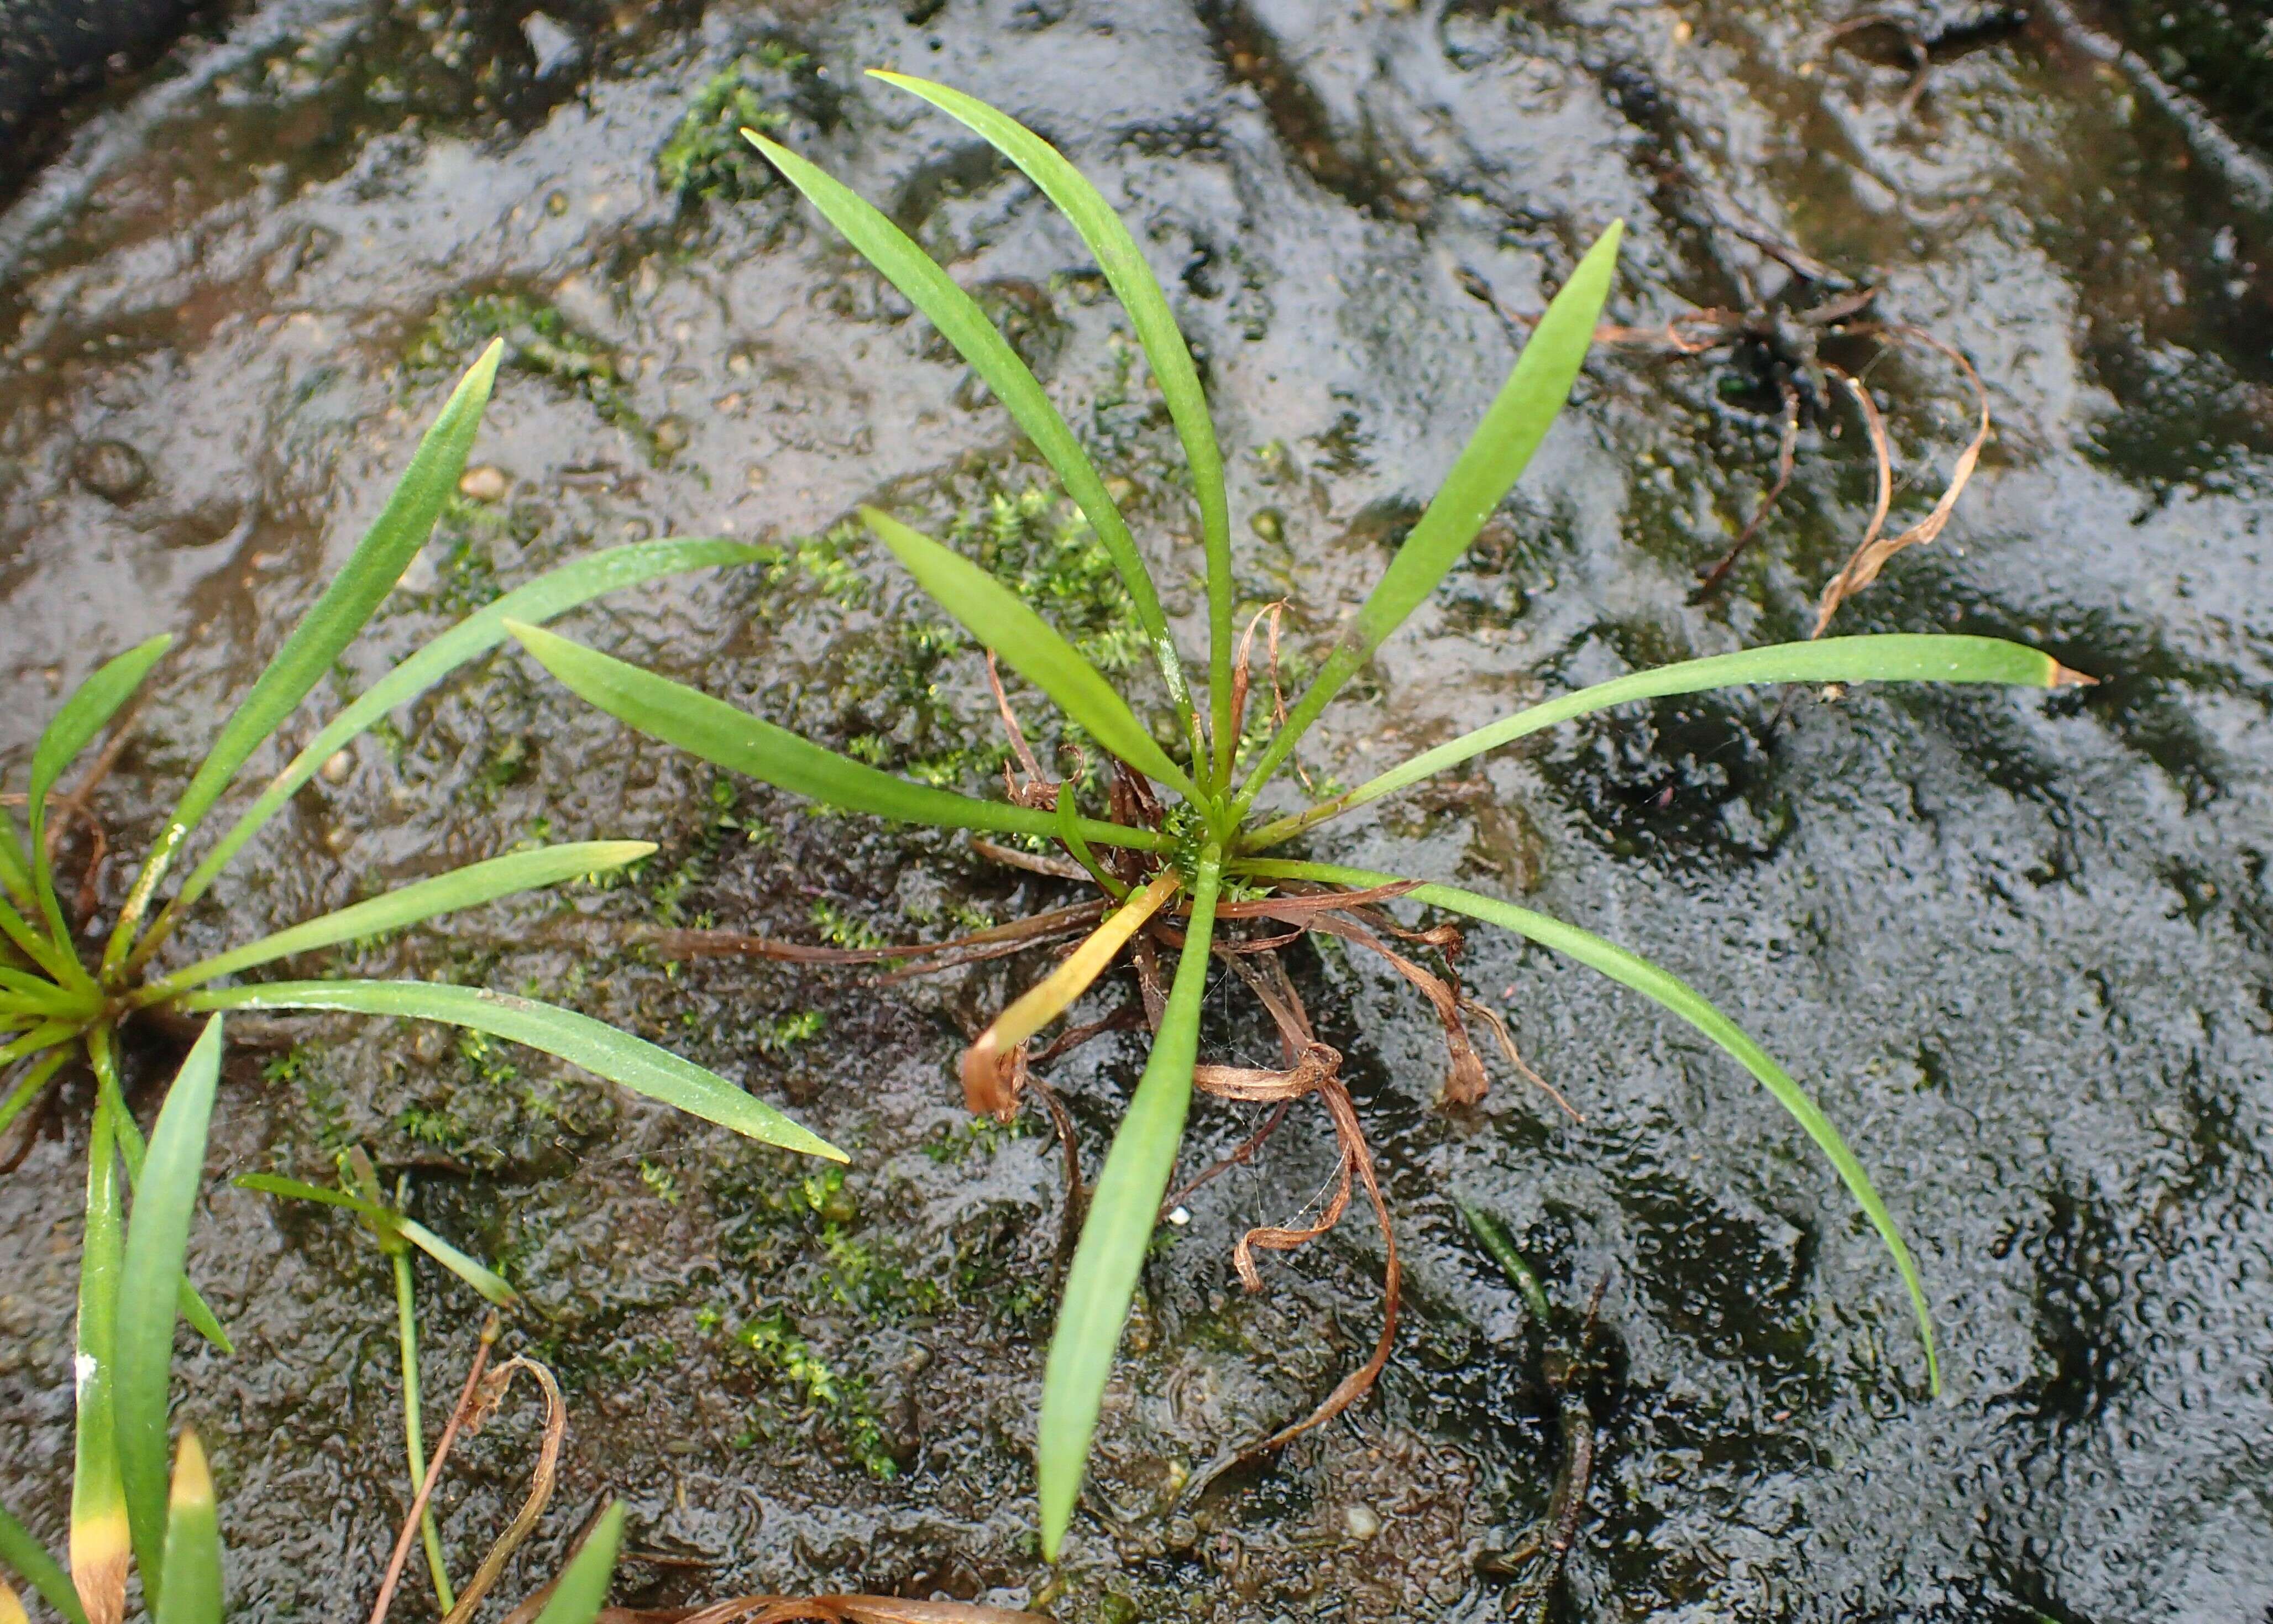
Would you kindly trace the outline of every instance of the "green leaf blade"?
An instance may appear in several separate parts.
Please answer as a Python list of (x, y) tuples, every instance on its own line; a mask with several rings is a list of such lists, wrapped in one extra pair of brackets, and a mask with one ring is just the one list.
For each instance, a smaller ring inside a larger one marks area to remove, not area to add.
[(327, 914), (204, 961), (146, 988), (140, 1001), (155, 1004), (197, 985), (285, 957), (402, 928), (443, 914), (476, 906), (509, 895), (620, 868), (658, 849), (652, 842), (616, 841), (577, 842), (540, 848), (469, 864)]
[(982, 309), (935, 261), (878, 210), (827, 173), (754, 131), (743, 133), (868, 261), (924, 314), (986, 384), (1043, 457), (1096, 530), (1125, 587), (1180, 712), (1191, 713), (1189, 688), (1154, 583), (1123, 518), (1080, 442), (1032, 373)]
[(1326, 706), (1378, 647), (1430, 595), (1525, 469), (1567, 399), (1587, 351), (1615, 271), (1624, 222), (1614, 222), (1590, 248), (1534, 327), (1511, 372), (1437, 492), (1256, 766), (1238, 797), (1242, 812)]
[(1401, 790), (1467, 760), (1575, 717), (1624, 703), (1732, 686), (1791, 682), (1850, 683), (1910, 681), (1989, 684), (2052, 688), (2080, 678), (2048, 655), (2018, 643), (1986, 637), (1926, 634), (1855, 635), (1775, 645), (1695, 659), (1628, 674), (1525, 709), (1410, 759), (1333, 799), (1261, 827), (1250, 836), (1242, 849), (1258, 852), (1341, 812)]
[(930, 597), (982, 643), (1046, 693), (1103, 746), (1129, 765), (1197, 803), (1200, 795), (1189, 778), (1174, 764), (1104, 676), (1014, 592), (971, 560), (878, 510), (863, 506), (859, 514)]
[(191, 992), (179, 1001), (186, 1010), (323, 1010), (437, 1022), (481, 1032), (549, 1053), (631, 1090), (761, 1142), (834, 1161), (850, 1160), (842, 1151), (717, 1074), (597, 1020), (558, 1007), (479, 989), (434, 982), (288, 982)]
[(166, 1530), (168, 1388), (187, 1241), (203, 1171), (207, 1136), (219, 1075), (224, 1022), (210, 1020), (184, 1061), (160, 1112), (141, 1170), (123, 1253), (117, 1314), (116, 1418), (119, 1466), (136, 1557), (143, 1571), (146, 1591), (162, 1598)]
[(575, 560), (509, 591), (407, 656), (331, 721), (274, 779), (192, 872), (137, 947), (132, 962), (143, 962), (244, 844), (335, 754), (393, 710), (506, 640), (508, 619), (541, 625), (599, 596), (661, 578), (701, 568), (758, 562), (768, 556), (765, 549), (718, 537), (673, 537), (619, 545)]
[[(514, 623), (510, 630), (534, 658), (580, 697), (635, 729), (728, 769), (833, 806), (933, 827), (1051, 835), (1056, 824), (1049, 812), (918, 785), (819, 746), (720, 700), (547, 632)], [(1157, 834), (1084, 819), (1082, 832), (1093, 842), (1158, 849), (1163, 842)]]
[(625, 1514), (621, 1501), (611, 1503), (560, 1577), (534, 1624), (594, 1624), (605, 1602), (622, 1534)]
[(104, 954), (106, 972), (124, 962), (157, 885), (189, 834), (199, 825), (251, 756), (286, 720), (369, 620), (425, 541), (461, 474), (491, 393), (503, 347), (499, 339), (469, 368), (424, 436), (385, 506), (345, 565), (293, 630), (221, 729), (135, 881)]
[(154, 1609), (154, 1624), (221, 1624), (223, 1602), (223, 1568), (214, 1493), (204, 1452), (195, 1432), (185, 1432), (181, 1438), (168, 1506), (163, 1561), (166, 1583)]
[[(1229, 767), (1232, 632), (1232, 591), (1228, 510), (1221, 458), (1197, 367), (1160, 286), (1129, 228), (1087, 178), (1050, 144), (1011, 117), (974, 97), (939, 84), (904, 74), (872, 69), (871, 76), (927, 101), (982, 137), (1018, 167), (1076, 228), (1127, 313), (1167, 406), (1185, 453), (1201, 513), (1209, 603), (1211, 715), (1217, 756), (1216, 782), (1223, 782)], [(1204, 764), (1195, 761), (1195, 771), (1210, 777)]]
[(115, 1108), (110, 1099), (99, 1096), (92, 1118), (75, 1343), (75, 1444), (69, 1545), (70, 1568), (81, 1597), (102, 1612), (109, 1597), (123, 1598), (131, 1547), (131, 1530), (119, 1469), (115, 1404), (116, 1332), (123, 1232)]
[(5, 1563), (37, 1592), (69, 1624), (88, 1624), (85, 1610), (64, 1568), (38, 1540), (4, 1507), (0, 1507), (0, 1563)]
[(1187, 940), (1144, 1072), (1117, 1130), (1091, 1199), (1066, 1283), (1046, 1370), (1037, 1446), (1038, 1487), (1045, 1558), (1056, 1561), (1078, 1495), (1110, 1372), (1176, 1154), (1189, 1101), (1221, 866), (1212, 846), (1203, 857), (1193, 885)]
[(41, 906), (58, 940), (69, 940), (70, 933), (63, 921), (46, 856), (46, 802), (62, 773), (126, 704), (173, 642), (172, 634), (161, 634), (106, 662), (76, 689), (43, 730), (35, 745), (30, 771), (27, 807), (30, 861)]
[(501, 1276), (419, 1223), (397, 1216), (395, 1220), (401, 1234), (490, 1302), (501, 1308), (517, 1306), (521, 1298), (510, 1284)]
[[(1573, 925), (1482, 894), (1447, 886), (1423, 882), (1410, 893), (1414, 900), (1497, 924), (1572, 958), (1645, 995), (1687, 1022), (1744, 1066), (1799, 1124), (1827, 1159), (1880, 1237), (1908, 1291), (1923, 1343), (1931, 1391), (1940, 1395), (1940, 1373), (1930, 1305), (1909, 1248), (1868, 1175), (1834, 1126), (1800, 1085), (1752, 1038), (1689, 984), (1653, 962)], [(1263, 877), (1304, 879), (1357, 887), (1402, 883), (1401, 877), (1338, 865), (1263, 860), (1240, 864), (1240, 872)]]
[(383, 1207), (346, 1191), (316, 1185), (286, 1176), (265, 1173), (248, 1173), (236, 1176), (230, 1182), (240, 1187), (264, 1194), (334, 1207), (372, 1219), (390, 1216)]

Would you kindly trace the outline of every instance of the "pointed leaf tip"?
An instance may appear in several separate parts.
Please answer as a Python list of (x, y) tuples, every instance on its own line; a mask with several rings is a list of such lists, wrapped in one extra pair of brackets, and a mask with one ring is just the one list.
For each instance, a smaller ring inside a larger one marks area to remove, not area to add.
[(184, 1430), (179, 1441), (175, 1471), (169, 1496), (169, 1506), (175, 1509), (211, 1508), (214, 1499), (208, 1463), (197, 1433), (192, 1430)]

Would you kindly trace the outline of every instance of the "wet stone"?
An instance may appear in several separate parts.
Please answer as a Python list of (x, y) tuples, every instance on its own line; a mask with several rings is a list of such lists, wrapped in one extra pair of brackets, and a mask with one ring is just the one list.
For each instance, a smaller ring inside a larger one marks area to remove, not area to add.
[(146, 459), (132, 446), (118, 439), (100, 439), (83, 444), (72, 456), (73, 475), (81, 487), (115, 505), (124, 505), (140, 495), (148, 483), (149, 472)]

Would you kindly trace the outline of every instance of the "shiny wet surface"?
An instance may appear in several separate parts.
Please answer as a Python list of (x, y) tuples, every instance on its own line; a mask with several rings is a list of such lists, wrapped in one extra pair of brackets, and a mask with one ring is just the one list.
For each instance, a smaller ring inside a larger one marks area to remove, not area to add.
[[(958, 128), (858, 71), (883, 64), (996, 100), (1064, 146), (1134, 221), (1204, 361), (1241, 514), (1242, 593), (1319, 639), (1375, 578), (1559, 277), (1615, 215), (1632, 232), (1612, 318), (1634, 326), (1697, 306), (1805, 305), (1770, 239), (1882, 288), (1879, 309), (1962, 347), (1988, 380), (1999, 423), (1952, 530), (1842, 611), (1843, 631), (1947, 629), (2012, 636), (2103, 679), (2086, 692), (1857, 691), (1668, 701), (1578, 726), (1313, 838), (1332, 858), (1445, 878), (1547, 909), (1654, 956), (1745, 1023), (1844, 1129), (1918, 1252), (1935, 1302), (1947, 1392), (1939, 1403), (1876, 1238), (1796, 1128), (1717, 1051), (1624, 992), (1533, 949), (1473, 932), (1463, 966), (1581, 1124), (1501, 1067), (1482, 1111), (1434, 1109), (1441, 1046), (1419, 1000), (1375, 965), (1303, 948), (1294, 964), (1324, 1037), (1349, 1056), (1407, 1269), (1407, 1325), (1377, 1395), (1350, 1420), (1194, 1501), (1177, 1491), (1227, 1448), (1298, 1414), (1364, 1355), (1381, 1255), (1369, 1217), (1267, 1268), (1249, 1298), (1227, 1265), (1231, 1240), (1301, 1209), (1331, 1168), (1331, 1134), (1302, 1116), (1162, 1245), (1110, 1397), (1088, 1511), (1052, 1611), (1068, 1620), (1474, 1619), (1505, 1614), (1516, 1583), (1496, 1571), (1546, 1510), (1562, 1449), (1541, 1338), (1454, 1197), (1508, 1224), (1569, 1335), (1599, 1278), (1598, 1463), (1557, 1615), (1583, 1619), (2249, 1619), (2273, 1605), (2273, 223), (2262, 156), (2217, 145), (2068, 27), (1952, 28), (1912, 109), (1900, 45), (1762, 5), (1166, 3), (552, 9), (543, 21), (284, 0), (182, 52), (0, 218), (0, 740), (18, 777), (54, 697), (131, 641), (184, 634), (100, 801), (115, 841), (139, 849), (221, 707), (351, 545), (454, 371), (492, 330), (511, 355), (475, 460), (500, 475), (454, 510), (403, 597), (349, 655), (365, 679), (498, 587), (591, 547), (644, 535), (716, 531), (793, 543), (866, 499), (941, 526), (1040, 483), (1001, 413), (811, 213), (749, 171), (675, 198), (657, 177), (680, 117), (744, 56), (785, 138), (892, 212), (1007, 319), (1130, 507), (1187, 643), (1198, 649), (1197, 550), (1171, 438), (1076, 239)], [(431, 1032), (319, 1022), (245, 1029), (191, 1262), (240, 1351), (182, 1359), (182, 1412), (215, 1454), (241, 1617), (335, 1617), (367, 1602), (403, 1499), (386, 1277), (376, 1253), (327, 1216), (279, 1209), (221, 1175), (270, 1167), (320, 1177), (333, 1149), (409, 1172), (415, 1211), (508, 1270), (535, 1311), (519, 1334), (560, 1368), (574, 1411), (557, 1507), (516, 1568), (531, 1589), (604, 1491), (633, 1506), (634, 1548), (619, 1598), (661, 1604), (754, 1590), (860, 1590), (1017, 1601), (1046, 1579), (1031, 1537), (1029, 1451), (1061, 1195), (1047, 1136), (975, 1131), (949, 1067), (958, 1045), (1040, 961), (874, 991), (851, 976), (713, 962), (669, 972), (626, 943), (632, 928), (708, 918), (820, 940), (864, 930), (896, 940), (1065, 901), (957, 842), (807, 813), (626, 736), (513, 658), (447, 685), (317, 782), (214, 892), (192, 945), (237, 939), (531, 836), (652, 838), (664, 849), (632, 886), (497, 907), (341, 961), (361, 971), (537, 990), (673, 1044), (848, 1146), (838, 1181), (564, 1072)], [(1329, 716), (1304, 752), (1346, 783), (1519, 703), (1655, 662), (1804, 634), (1815, 592), (1860, 536), (1872, 472), (1853, 421), (1809, 428), (1780, 512), (1722, 597), (1687, 601), (1757, 500), (1774, 463), (1774, 393), (1727, 354), (1600, 354), (1577, 401), (1473, 557)], [(866, 549), (650, 589), (568, 623), (575, 634), (891, 764), (939, 763), (992, 725), (976, 659), (918, 647), (906, 587)], [(67, 1489), (72, 1272), (85, 1102), (68, 1095), (0, 1197), (0, 1478), (43, 1534), (59, 1536)], [(1962, 383), (1926, 351), (1874, 366), (1904, 482), (1898, 521), (1921, 515), (1968, 431)], [(461, 1568), (519, 1499), (535, 1418), (508, 1415), (470, 1448), (444, 1528)], [(1093, 1168), (1142, 1057), (1114, 1038), (1061, 1067)], [(454, 1385), (477, 1304), (423, 1277), (431, 1392)], [(1268, 1029), (1227, 991), (1214, 1002), (1219, 1058), (1262, 1063)], [(1197, 1107), (1186, 1160), (1235, 1144), (1251, 1125), (1226, 1104)]]

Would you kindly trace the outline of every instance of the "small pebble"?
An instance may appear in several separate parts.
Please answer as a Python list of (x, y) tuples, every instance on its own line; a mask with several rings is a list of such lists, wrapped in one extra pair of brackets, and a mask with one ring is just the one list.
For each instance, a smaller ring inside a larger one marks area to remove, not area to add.
[(492, 465), (481, 465), (466, 469), (458, 482), (459, 493), (469, 499), (486, 503), (494, 503), (503, 498), (509, 490), (509, 479), (503, 470)]
[(124, 505), (140, 494), (148, 479), (147, 463), (135, 448), (116, 439), (101, 439), (84, 444), (74, 453), (73, 475), (82, 487), (115, 505)]
[(1360, 1503), (1345, 1507), (1342, 1514), (1345, 1525), (1351, 1538), (1361, 1540), (1370, 1539), (1381, 1530), (1380, 1517), (1369, 1508)]
[(343, 783), (351, 775), (354, 766), (352, 752), (343, 749), (327, 758), (319, 769), (320, 775), (326, 782), (335, 786)]
[(1180, 1205), (1171, 1209), (1167, 1216), (1167, 1221), (1171, 1225), (1181, 1227), (1188, 1225), (1191, 1220), (1191, 1215), (1186, 1207)]

